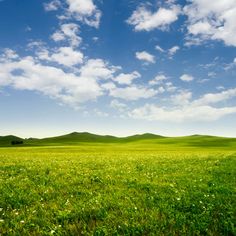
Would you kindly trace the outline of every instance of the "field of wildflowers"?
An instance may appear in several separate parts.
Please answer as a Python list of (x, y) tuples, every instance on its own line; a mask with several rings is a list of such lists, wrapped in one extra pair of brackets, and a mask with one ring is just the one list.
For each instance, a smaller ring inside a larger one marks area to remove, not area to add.
[(226, 150), (190, 148), (180, 148), (176, 149), (158, 148), (152, 144), (145, 144), (140, 145), (123, 144), (46, 147), (34, 147), (0, 148), (0, 235), (235, 235), (236, 191), (235, 185), (236, 181), (236, 152), (232, 150)]

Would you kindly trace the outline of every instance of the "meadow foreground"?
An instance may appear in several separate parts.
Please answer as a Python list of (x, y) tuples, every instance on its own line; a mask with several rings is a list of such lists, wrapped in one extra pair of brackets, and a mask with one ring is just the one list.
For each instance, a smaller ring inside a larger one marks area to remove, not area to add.
[(144, 142), (142, 143), (116, 144), (83, 144), (75, 146), (10, 147), (0, 148), (0, 235), (235, 235), (236, 193), (235, 185), (236, 169), (236, 148), (211, 148), (163, 146)]

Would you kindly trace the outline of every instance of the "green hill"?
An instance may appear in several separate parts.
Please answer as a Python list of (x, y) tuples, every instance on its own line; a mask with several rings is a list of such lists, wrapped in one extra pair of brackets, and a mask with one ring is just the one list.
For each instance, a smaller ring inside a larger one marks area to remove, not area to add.
[(154, 140), (162, 138), (167, 138), (163, 136), (162, 136), (149, 133), (144, 133), (146, 134), (139, 134), (131, 136), (126, 137), (124, 138), (120, 138), (120, 140), (127, 142), (139, 141), (144, 140)]
[(18, 141), (25, 141), (21, 138), (16, 136), (10, 135), (6, 135), (8, 136), (0, 136), (0, 146), (7, 146), (11, 145), (12, 142), (16, 141), (20, 142)]
[(74, 132), (69, 134), (55, 137), (43, 138), (45, 139), (38, 140), (38, 142), (43, 143), (67, 143), (65, 144), (71, 143), (90, 142), (102, 142), (100, 143), (109, 142), (113, 142), (117, 140), (118, 138), (113, 136), (105, 135), (106, 136), (93, 134), (86, 132), (81, 132), (83, 133), (75, 132)]
[(44, 144), (46, 145), (51, 144), (49, 145), (58, 144), (67, 144), (88, 143), (122, 143), (138, 141), (147, 140), (151, 140), (161, 138), (165, 138), (163, 137), (158, 135), (146, 133), (147, 134), (142, 134), (125, 137), (122, 138), (108, 135), (101, 135), (93, 134), (86, 132), (78, 133), (80, 132), (75, 132), (61, 136), (45, 138), (36, 140), (30, 140), (30, 142), (27, 141), (26, 143), (33, 144)]
[(171, 144), (184, 146), (197, 147), (236, 147), (236, 138), (229, 138), (212, 136), (204, 135), (191, 135), (193, 136), (177, 137), (171, 138), (167, 138), (164, 140), (160, 140), (159, 143), (167, 144), (171, 145)]
[(86, 132), (78, 133), (80, 132), (73, 132), (65, 135), (40, 139), (31, 138), (27, 139), (23, 139), (19, 137), (11, 135), (5, 136), (0, 136), (0, 146), (12, 146), (12, 141), (23, 141), (23, 146), (56, 146), (69, 145), (90, 144), (97, 144), (101, 143), (110, 144), (118, 144), (133, 143), (139, 145), (143, 144), (162, 145), (174, 146), (195, 147), (236, 147), (236, 138), (228, 138), (211, 136), (203, 135), (195, 135), (180, 137), (166, 137), (149, 133), (141, 134), (125, 137), (118, 137), (107, 135), (99, 135)]

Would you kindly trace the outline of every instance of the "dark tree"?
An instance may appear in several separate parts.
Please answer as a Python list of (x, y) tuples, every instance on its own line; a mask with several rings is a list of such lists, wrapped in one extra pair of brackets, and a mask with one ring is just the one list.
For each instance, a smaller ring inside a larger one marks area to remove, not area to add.
[(12, 142), (11, 140), (11, 145), (19, 145), (23, 144), (23, 141), (21, 140), (13, 140)]

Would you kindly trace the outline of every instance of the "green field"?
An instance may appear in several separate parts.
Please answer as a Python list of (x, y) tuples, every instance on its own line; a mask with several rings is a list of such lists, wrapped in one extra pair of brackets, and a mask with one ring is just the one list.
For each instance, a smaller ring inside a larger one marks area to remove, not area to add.
[(109, 136), (101, 137), (74, 133), (67, 136), (39, 140), (35, 139), (25, 140), (23, 145), (11, 146), (10, 141), (17, 137), (9, 136), (0, 138), (0, 189), (0, 235), (215, 235), (236, 235), (236, 139), (221, 138), (206, 136), (194, 136), (178, 138), (167, 138), (148, 134), (121, 139)]

